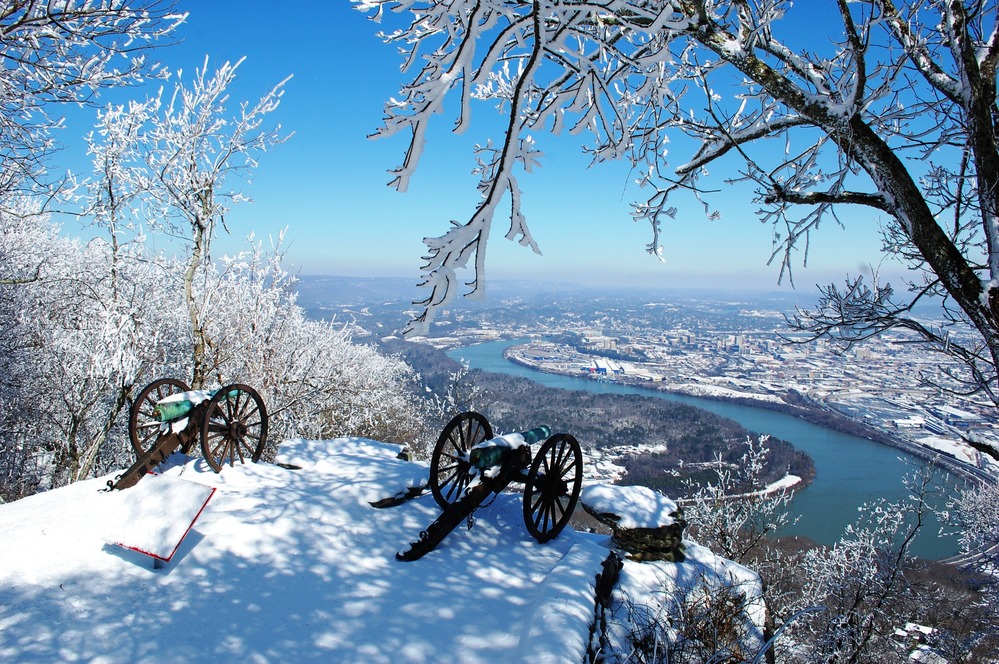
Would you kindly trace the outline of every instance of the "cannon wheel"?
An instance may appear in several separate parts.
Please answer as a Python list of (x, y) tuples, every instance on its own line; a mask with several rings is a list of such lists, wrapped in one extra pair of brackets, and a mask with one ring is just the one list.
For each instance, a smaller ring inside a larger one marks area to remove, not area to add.
[(547, 439), (533, 461), (525, 484), (523, 509), (526, 526), (531, 535), (540, 542), (544, 543), (556, 537), (568, 523), (579, 497), (582, 480), (582, 453), (578, 442), (571, 434), (559, 433)]
[(444, 509), (461, 498), (470, 481), (468, 453), (471, 448), (478, 443), (493, 438), (492, 429), (487, 419), (477, 412), (464, 412), (454, 417), (443, 429), (435, 445), (431, 458), (429, 482), (433, 497), (439, 506)]
[(138, 397), (131, 406), (129, 414), (129, 437), (137, 456), (141, 456), (150, 449), (158, 438), (163, 423), (153, 415), (153, 411), (158, 401), (168, 396), (190, 390), (189, 386), (180, 380), (169, 378), (162, 378), (154, 381), (143, 388)]
[(221, 388), (210, 400), (201, 427), (201, 445), (204, 458), (215, 472), (220, 472), (227, 459), (231, 467), (237, 459), (244, 464), (247, 458), (255, 462), (259, 460), (266, 442), (268, 420), (265, 405), (256, 390), (244, 384), (231, 384)]

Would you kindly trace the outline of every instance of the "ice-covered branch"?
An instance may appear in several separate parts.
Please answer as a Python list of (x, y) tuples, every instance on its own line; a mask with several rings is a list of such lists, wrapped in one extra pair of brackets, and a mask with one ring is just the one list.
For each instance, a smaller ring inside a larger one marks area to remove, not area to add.
[(98, 0), (79, 2), (62, 0), (49, 2), (7, 2), (0, 13), (0, 88), (4, 107), (0, 115), (0, 155), (3, 175), (0, 179), (0, 194), (6, 196), (20, 190), (44, 189), (46, 158), (57, 145), (53, 135), (62, 125), (62, 104), (96, 105), (103, 89), (115, 86), (141, 83), (145, 78), (162, 76), (164, 69), (145, 56), (156, 42), (165, 43), (187, 16), (174, 10), (176, 2), (157, 0), (122, 2), (118, 0)]
[(481, 161), (477, 171), (481, 176), (479, 189), (483, 197), (471, 219), (464, 224), (453, 222), (453, 228), (441, 238), (427, 238), (423, 240), (429, 249), (423, 269), (425, 276), (420, 285), (431, 289), (430, 296), (416, 303), (425, 309), (409, 326), (407, 334), (424, 334), (436, 309), (449, 303), (456, 295), (456, 270), (466, 268), (470, 257), (475, 257), (469, 295), (480, 295), (483, 287), (486, 244), (497, 207), (505, 194), (510, 194), (512, 204), (511, 227), (506, 236), (511, 239), (521, 236), (521, 242), (540, 253), (528, 229), (520, 209), (520, 194), (513, 169), (519, 164), (529, 171), (539, 155), (529, 137), (520, 137), (523, 126), (524, 91), (531, 83), (542, 62), (543, 28), (538, 6), (536, 2), (532, 22), (533, 34), (523, 36), (533, 44), (525, 61), (515, 76), (512, 86), (507, 129), (502, 145), (497, 149), (488, 146), (478, 151), (490, 157)]
[[(384, 19), (388, 8), (409, 15), (412, 20), (387, 38), (404, 45), (408, 67), (420, 61), (422, 69), (386, 111), (385, 135), (403, 128), (413, 131), (406, 157), (394, 183), (403, 188), (422, 149), (427, 123), (454, 87), (461, 86), (456, 127), (466, 128), (475, 102), (495, 103), (508, 118), (496, 142), (478, 150), (481, 202), (467, 220), (428, 244), (425, 284), (432, 289), (418, 324), (425, 325), (434, 309), (453, 298), (457, 271), (472, 266), (471, 293), (480, 293), (486, 244), (499, 199), (509, 195), (511, 228), (507, 236), (535, 248), (523, 216), (514, 167), (529, 167), (537, 156), (530, 133), (570, 131), (591, 137), (584, 149), (596, 163), (613, 159), (628, 160), (644, 193), (631, 215), (651, 225), (650, 252), (660, 256), (665, 224), (687, 198), (714, 218), (712, 177), (753, 183), (760, 207), (756, 216), (773, 228), (774, 250), (769, 261), (780, 259), (780, 279), (789, 272), (793, 258), (805, 261), (824, 219), (843, 225), (842, 207), (862, 205), (884, 216), (871, 219), (896, 235), (884, 248), (927, 275), (981, 337), (983, 353), (969, 364), (982, 367), (970, 380), (991, 381), (999, 361), (999, 157), (995, 128), (998, 8), (994, 4), (922, 2), (896, 7), (894, 0), (836, 1), (804, 48), (799, 37), (806, 9), (781, 0), (672, 0), (650, 4), (641, 0), (507, 2), (503, 0), (362, 0), (358, 5)], [(998, 383), (983, 390), (998, 393)]]

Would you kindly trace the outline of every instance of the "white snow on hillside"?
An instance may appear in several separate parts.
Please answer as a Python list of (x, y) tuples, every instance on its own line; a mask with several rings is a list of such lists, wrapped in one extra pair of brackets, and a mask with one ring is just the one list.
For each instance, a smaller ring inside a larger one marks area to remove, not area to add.
[[(580, 662), (584, 658), (594, 614), (594, 580), (607, 553), (607, 537), (567, 530), (544, 546), (532, 539), (524, 526), (520, 495), (505, 493), (475, 513), (474, 528), (459, 527), (435, 550), (416, 562), (398, 562), (394, 556), (440, 513), (430, 494), (393, 508), (375, 509), (369, 503), (426, 481), (427, 465), (397, 460), (398, 447), (361, 439), (284, 442), (278, 460), (303, 467), (295, 471), (269, 464), (235, 465), (215, 475), (200, 457), (173, 465), (162, 474), (218, 488), (172, 560), (156, 570), (151, 558), (104, 541), (125, 508), (144, 501), (125, 500), (143, 484), (121, 492), (101, 492), (107, 478), (86, 481), (0, 506), (0, 662), (98, 661), (103, 662)], [(702, 582), (705, 577), (754, 579), (750, 572), (689, 543), (687, 564), (625, 564), (621, 595), (652, 607), (663, 600), (662, 583)]]

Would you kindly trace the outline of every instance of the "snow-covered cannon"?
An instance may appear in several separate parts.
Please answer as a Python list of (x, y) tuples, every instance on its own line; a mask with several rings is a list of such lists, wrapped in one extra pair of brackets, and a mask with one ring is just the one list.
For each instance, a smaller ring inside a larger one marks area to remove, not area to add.
[[(457, 525), (470, 519), (473, 513), (490, 495), (499, 493), (511, 483), (520, 483), (524, 485), (523, 512), (527, 531), (542, 544), (557, 536), (567, 524), (578, 501), (582, 480), (582, 455), (578, 441), (568, 433), (551, 434), (550, 427), (542, 426), (527, 431), (494, 437), (491, 426), (485, 417), (475, 411), (456, 415), (444, 428), (435, 445), (430, 464), (429, 486), (435, 500), (444, 512), (405, 550), (397, 553), (397, 559), (404, 561), (416, 560), (435, 548)], [(538, 453), (532, 457), (531, 444), (541, 442)]]
[(247, 385), (236, 383), (227, 385), (215, 390), (192, 390), (180, 380), (166, 378), (153, 381), (140, 392), (129, 412), (129, 437), (137, 456), (136, 462), (113, 482), (107, 482), (110, 489), (123, 489), (133, 485), (176, 450), (188, 454), (199, 435), (202, 453), (209, 466), (219, 473), (227, 460), (231, 466), (237, 461), (259, 460), (266, 443), (268, 418), (265, 405), (257, 391)]

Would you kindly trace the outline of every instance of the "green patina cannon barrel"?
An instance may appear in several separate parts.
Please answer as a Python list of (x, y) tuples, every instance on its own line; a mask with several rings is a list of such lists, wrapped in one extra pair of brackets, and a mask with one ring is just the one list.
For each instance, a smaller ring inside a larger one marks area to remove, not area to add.
[(546, 439), (551, 436), (551, 428), (543, 425), (526, 431), (502, 435), (482, 442), (474, 446), (469, 453), (469, 462), (472, 466), (481, 470), (500, 465), (505, 461), (508, 455), (523, 445), (530, 445)]
[(214, 397), (215, 391), (196, 390), (176, 394), (159, 401), (155, 406), (152, 412), (153, 416), (161, 422), (171, 422), (186, 416), (199, 404)]
[[(191, 390), (170, 396), (157, 402), (152, 412), (153, 416), (160, 422), (171, 422), (189, 415), (192, 410), (200, 404), (209, 400), (217, 394), (220, 390)], [(240, 390), (229, 390), (228, 397), (235, 397), (239, 394)]]
[[(191, 411), (218, 394), (220, 390), (189, 390), (185, 392), (180, 392), (176, 394), (172, 394), (166, 398), (158, 401), (153, 409), (153, 417), (162, 422), (171, 422), (190, 415)], [(235, 397), (239, 394), (239, 390), (229, 390), (228, 397)]]

